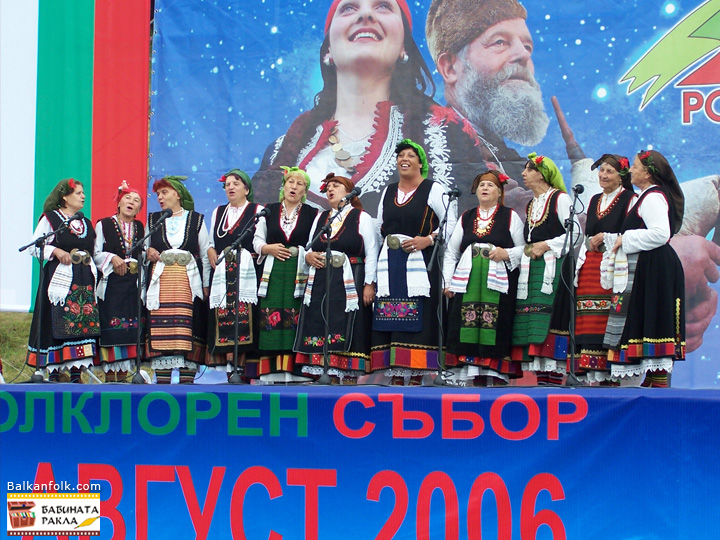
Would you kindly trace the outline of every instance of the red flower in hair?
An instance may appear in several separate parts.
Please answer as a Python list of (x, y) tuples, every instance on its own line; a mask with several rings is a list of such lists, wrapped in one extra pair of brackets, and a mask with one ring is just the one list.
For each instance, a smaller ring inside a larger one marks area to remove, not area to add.
[(534, 161), (536, 165), (537, 165), (541, 164), (544, 159), (544, 156), (536, 156)]
[(227, 179), (228, 178), (224, 175), (217, 181), (224, 183), (226, 183)]
[(325, 193), (327, 190), (327, 184), (329, 184), (325, 181), (323, 181), (320, 186), (319, 189), (321, 193)]
[(68, 185), (70, 189), (74, 190), (76, 189), (76, 184), (75, 180), (71, 178), (70, 180), (69, 178)]
[(502, 183), (500, 184), (505, 184), (510, 178), (509, 176), (503, 173), (501, 173), (498, 175), (499, 181)]
[(644, 160), (650, 157), (651, 157), (650, 151), (641, 150), (641, 152), (639, 155), (640, 160)]
[(621, 169), (625, 169), (629, 168), (629, 162), (627, 158), (620, 158), (619, 162)]

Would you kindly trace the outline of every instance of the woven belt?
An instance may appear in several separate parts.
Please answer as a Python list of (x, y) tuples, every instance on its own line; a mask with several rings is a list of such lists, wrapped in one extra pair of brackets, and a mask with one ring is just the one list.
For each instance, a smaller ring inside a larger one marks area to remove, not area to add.
[(75, 248), (70, 251), (70, 255), (72, 264), (80, 264), (89, 265), (91, 261), (91, 256), (87, 252), (83, 250), (79, 250), (78, 248)]

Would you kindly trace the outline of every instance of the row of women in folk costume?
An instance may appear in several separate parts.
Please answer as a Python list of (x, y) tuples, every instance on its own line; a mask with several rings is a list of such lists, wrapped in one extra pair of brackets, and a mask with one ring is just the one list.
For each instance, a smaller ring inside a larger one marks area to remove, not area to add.
[[(423, 375), (445, 368), (443, 379), (457, 385), (502, 385), (530, 370), (541, 384), (559, 384), (568, 369), (569, 297), (561, 282), (572, 283), (563, 263), (572, 243), (565, 230), (571, 204), (559, 170), (550, 158), (530, 154), (522, 178), (534, 196), (527, 208), (527, 223), (503, 204), (506, 177), (493, 170), (478, 175), (471, 184), (479, 205), (457, 219), (456, 205), (428, 175), (427, 158), (421, 146), (406, 139), (395, 148), (400, 181), (383, 190), (375, 223), (351, 194), (352, 181), (330, 173), (320, 186), (331, 209), (322, 213), (304, 202), (311, 181), (306, 172), (286, 167), (278, 202), (263, 208), (253, 202), (250, 178), (236, 168), (221, 178), (229, 203), (213, 210), (209, 235), (180, 177), (166, 177), (153, 184), (161, 209), (171, 211), (145, 246), (150, 266), (146, 298), (146, 356), (151, 362), (159, 382), (169, 382), (171, 370), (178, 368), (181, 382), (191, 382), (199, 365), (232, 372), (236, 345), (244, 378), (272, 382), (308, 382), (326, 371), (338, 382), (368, 381), (415, 385)], [(663, 156), (653, 151), (638, 154), (631, 170), (625, 157), (605, 155), (596, 163), (603, 192), (592, 199), (576, 276), (578, 373), (586, 381), (612, 385), (626, 376), (646, 374), (645, 385), (664, 386), (674, 361), (684, 358), (684, 300), (682, 268), (667, 242), (682, 221), (683, 202), (673, 173)], [(54, 373), (65, 366), (77, 380), (81, 368), (101, 362), (111, 379), (124, 377), (137, 356), (136, 261), (127, 255), (130, 244), (143, 234), (142, 224), (134, 219), (142, 203), (138, 193), (125, 185), (118, 190), (118, 214), (99, 221), (94, 232), (86, 219), (58, 234), (46, 249), (46, 288), (38, 293), (38, 302), (48, 300), (47, 325), (35, 320), (33, 330), (40, 333), (39, 351), (31, 335), (29, 361)], [(38, 226), (37, 235), (54, 230), (84, 203), (82, 184), (73, 180), (60, 182)], [(443, 266), (429, 264), (438, 233), (448, 240)], [(245, 237), (237, 254), (228, 247), (257, 220), (254, 234)], [(446, 314), (438, 318), (444, 307), (440, 288), (450, 300)], [(323, 303), (328, 286), (330, 290), (328, 318)], [(163, 214), (154, 212), (147, 223), (152, 227)], [(642, 192), (635, 196), (628, 179)], [(441, 356), (439, 341), (447, 343)], [(447, 326), (439, 333), (441, 319)]]

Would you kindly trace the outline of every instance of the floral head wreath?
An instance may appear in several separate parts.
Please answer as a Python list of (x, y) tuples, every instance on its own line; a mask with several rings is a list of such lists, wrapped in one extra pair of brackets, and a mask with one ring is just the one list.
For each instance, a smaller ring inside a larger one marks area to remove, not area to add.
[(656, 175), (659, 174), (659, 170), (655, 165), (653, 161), (653, 157), (650, 151), (641, 150), (638, 155), (641, 162), (647, 170), (651, 173)]
[(528, 159), (533, 165), (542, 175), (546, 182), (553, 187), (567, 193), (561, 172), (553, 160), (545, 156), (538, 155), (533, 152), (527, 156)]
[[(284, 189), (285, 184), (288, 177), (293, 173), (300, 174), (303, 178), (305, 182), (306, 186), (306, 194), (308, 193), (310, 189), (311, 180), (308, 174), (302, 169), (296, 166), (291, 167), (285, 166), (279, 166), (283, 171), (283, 176), (282, 183), (279, 194), (279, 201), (281, 202), (285, 198)], [(306, 195), (302, 196), (302, 199), (303, 204), (306, 200)]]

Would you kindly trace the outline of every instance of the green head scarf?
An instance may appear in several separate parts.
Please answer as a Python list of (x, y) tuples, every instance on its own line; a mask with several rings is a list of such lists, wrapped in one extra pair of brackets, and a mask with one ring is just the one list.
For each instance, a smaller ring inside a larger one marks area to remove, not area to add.
[(236, 168), (229, 171), (222, 176), (220, 180), (225, 186), (227, 176), (237, 176), (244, 183), (248, 190), (247, 200), (250, 202), (254, 202), (253, 199), (253, 192), (251, 180), (247, 173), (239, 169)]
[(68, 179), (64, 179), (58, 182), (58, 183), (49, 194), (44, 202), (43, 211), (45, 213), (51, 212), (62, 207), (63, 205), (63, 197), (73, 193), (77, 186), (83, 184), (77, 180), (70, 178)]
[[(185, 186), (184, 181), (188, 178), (185, 176), (181, 176), (169, 175), (162, 178), (157, 182), (166, 182), (179, 194), (181, 207), (189, 211), (194, 211), (194, 201), (191, 194)], [(156, 191), (155, 186), (154, 186), (152, 191)]]
[(396, 145), (395, 152), (397, 156), (403, 149), (412, 148), (418, 156), (420, 161), (421, 167), (421, 176), (426, 179), (429, 171), (428, 162), (426, 154), (424, 150), (421, 146), (410, 139), (403, 139)]
[(528, 160), (533, 164), (542, 175), (546, 182), (553, 187), (562, 191), (567, 192), (562, 175), (555, 163), (549, 158), (545, 156), (539, 156), (533, 152), (527, 156)]
[[(306, 194), (309, 192), (310, 188), (311, 181), (309, 175), (303, 170), (298, 167), (294, 167), (280, 166), (283, 171), (283, 175), (282, 184), (279, 194), (279, 199), (280, 203), (285, 197), (284, 191), (284, 187), (287, 177), (292, 173), (300, 173), (304, 179), (306, 184)], [(302, 199), (303, 204), (306, 200), (306, 196), (305, 194)]]

